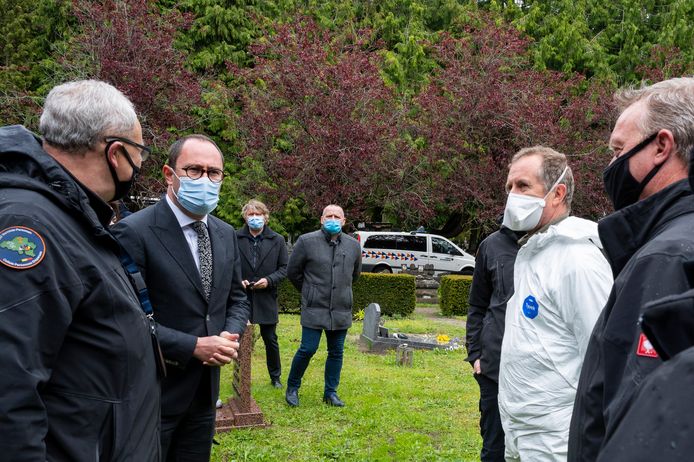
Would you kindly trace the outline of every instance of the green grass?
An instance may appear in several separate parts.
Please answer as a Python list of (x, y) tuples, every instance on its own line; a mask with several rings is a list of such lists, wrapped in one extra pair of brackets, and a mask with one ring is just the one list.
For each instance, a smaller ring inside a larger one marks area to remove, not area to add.
[[(305, 375), (300, 392), (301, 407), (289, 408), (284, 401), (284, 390), (271, 388), (267, 374), (262, 340), (258, 340), (253, 359), (253, 395), (270, 426), (266, 428), (236, 430), (215, 436), (220, 445), (214, 447), (212, 461), (478, 461), (481, 442), (479, 435), (478, 389), (465, 358), (464, 350), (444, 351), (414, 351), (413, 368), (395, 366), (395, 352), (379, 355), (362, 352), (357, 342), (362, 322), (355, 322), (347, 337), (339, 395), (348, 405), (344, 408), (332, 408), (322, 404), (323, 370), (326, 355), (324, 338)], [(464, 338), (464, 328), (414, 314), (410, 318), (386, 319), (385, 325), (401, 332), (445, 334), (452, 338)], [(297, 315), (281, 315), (278, 330), (283, 370), (282, 380), (285, 385), (292, 358), (300, 343), (301, 329)], [(224, 368), (222, 375), (222, 398), (230, 395), (230, 368)]]

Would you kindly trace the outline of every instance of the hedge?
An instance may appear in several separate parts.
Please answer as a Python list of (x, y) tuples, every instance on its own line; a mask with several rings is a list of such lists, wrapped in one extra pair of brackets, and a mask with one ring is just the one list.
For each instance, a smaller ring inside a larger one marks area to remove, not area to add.
[(448, 275), (441, 277), (438, 293), (439, 303), (442, 315), (446, 316), (459, 315), (465, 316), (468, 312), (469, 302), (469, 295), (472, 282), (472, 276), (464, 275)]
[[(353, 307), (354, 314), (364, 309), (369, 303), (376, 303), (380, 305), (382, 315), (407, 315), (414, 312), (416, 300), (415, 276), (406, 274), (388, 274), (362, 273), (353, 287), (354, 302)], [(278, 289), (278, 304), (281, 312), (290, 313), (296, 313), (300, 311), (301, 298), (299, 293), (288, 280), (284, 280)]]

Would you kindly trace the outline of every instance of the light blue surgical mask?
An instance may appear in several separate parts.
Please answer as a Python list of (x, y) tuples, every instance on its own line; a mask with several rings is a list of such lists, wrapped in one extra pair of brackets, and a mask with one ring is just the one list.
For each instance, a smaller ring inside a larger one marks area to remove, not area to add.
[(263, 228), (265, 222), (264, 217), (260, 216), (249, 216), (247, 219), (247, 223), (250, 229), (255, 230), (259, 230)]
[(179, 203), (188, 211), (192, 214), (200, 216), (207, 215), (215, 209), (219, 200), (219, 192), (221, 187), (221, 183), (213, 183), (206, 175), (194, 180), (187, 177), (178, 177), (174, 171), (174, 175), (179, 179), (180, 184), (178, 192), (174, 192)]
[(333, 235), (340, 233), (342, 229), (342, 226), (339, 219), (328, 219), (323, 223), (323, 227), (328, 234)]

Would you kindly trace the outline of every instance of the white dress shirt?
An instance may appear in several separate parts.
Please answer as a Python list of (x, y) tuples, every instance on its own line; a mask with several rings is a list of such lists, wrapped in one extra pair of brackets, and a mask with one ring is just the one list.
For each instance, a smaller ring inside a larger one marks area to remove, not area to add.
[(200, 270), (200, 266), (198, 250), (198, 239), (197, 232), (193, 229), (192, 224), (197, 221), (203, 221), (207, 227), (207, 214), (200, 220), (193, 219), (187, 215), (172, 201), (168, 194), (165, 195), (167, 202), (174, 214), (179, 224), (190, 249), (198, 271)]

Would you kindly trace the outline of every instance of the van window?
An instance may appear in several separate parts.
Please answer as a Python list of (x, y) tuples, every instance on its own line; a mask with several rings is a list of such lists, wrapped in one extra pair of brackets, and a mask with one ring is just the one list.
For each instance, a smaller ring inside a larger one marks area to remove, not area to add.
[(364, 249), (378, 249), (401, 250), (426, 252), (426, 237), (422, 236), (392, 235), (370, 235), (364, 243)]
[(446, 254), (458, 256), (462, 256), (461, 252), (449, 242), (440, 238), (432, 237), (432, 248), (434, 253)]
[(364, 248), (389, 249), (396, 250), (396, 240), (397, 236), (393, 235), (373, 235), (369, 236), (364, 244)]
[(397, 236), (398, 239), (397, 244), (397, 249), (399, 250), (418, 251), (425, 252), (427, 251), (426, 244), (426, 237), (422, 236)]

